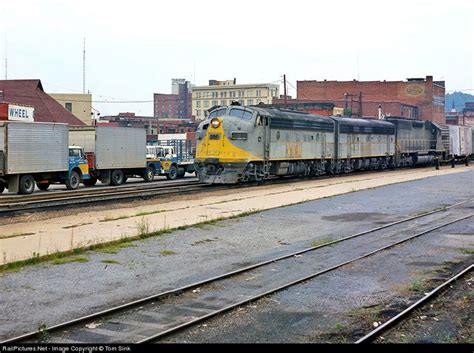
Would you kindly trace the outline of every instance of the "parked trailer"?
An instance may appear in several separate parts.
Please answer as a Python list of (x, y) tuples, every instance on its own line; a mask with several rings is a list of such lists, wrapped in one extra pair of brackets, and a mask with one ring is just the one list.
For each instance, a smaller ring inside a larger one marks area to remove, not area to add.
[(159, 165), (152, 161), (147, 161), (146, 156), (146, 132), (144, 129), (134, 128), (99, 126), (90, 126), (86, 127), (70, 127), (70, 145), (79, 146), (83, 147), (88, 161), (91, 172), (91, 178), (83, 182), (86, 186), (92, 186), (99, 180), (104, 184), (119, 185), (126, 182), (129, 177), (141, 177), (147, 182), (152, 181), (155, 174), (155, 170), (159, 169)]
[(68, 144), (68, 128), (67, 124), (16, 122), (11, 121), (0, 123), (0, 193), (6, 188), (12, 192), (17, 192), (21, 194), (29, 194), (33, 192), (36, 184), (41, 190), (46, 190), (51, 183), (64, 183), (69, 190), (78, 188), (81, 180), (89, 178), (87, 161), (74, 149), (70, 150)]
[(448, 154), (447, 158), (463, 158), (470, 155), (473, 149), (473, 136), (471, 127), (454, 125), (439, 125), (442, 132), (442, 137), (444, 144), (444, 146)]

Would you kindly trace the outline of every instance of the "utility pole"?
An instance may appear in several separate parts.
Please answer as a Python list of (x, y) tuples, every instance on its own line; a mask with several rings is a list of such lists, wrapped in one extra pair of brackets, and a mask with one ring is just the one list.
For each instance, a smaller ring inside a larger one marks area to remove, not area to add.
[(286, 74), (283, 75), (284, 87), (284, 105), (286, 109), (287, 106), (287, 96), (286, 79)]
[(9, 79), (8, 78), (8, 71), (7, 54), (8, 54), (7, 49), (7, 39), (5, 39), (5, 74), (4, 72), (5, 76), (5, 80)]
[(362, 93), (360, 90), (359, 95), (359, 118), (362, 118), (363, 117), (362, 106)]
[(84, 36), (83, 47), (83, 94), (87, 93), (86, 92), (85, 90), (86, 76), (86, 40)]

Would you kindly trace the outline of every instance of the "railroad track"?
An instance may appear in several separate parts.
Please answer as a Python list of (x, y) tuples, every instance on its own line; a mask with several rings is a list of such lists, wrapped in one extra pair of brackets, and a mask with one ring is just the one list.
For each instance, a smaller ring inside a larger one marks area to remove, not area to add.
[[(5, 340), (1, 344), (25, 342), (41, 342), (41, 338), (47, 338), (47, 342), (100, 342), (104, 343), (121, 342), (133, 342), (137, 343), (152, 342), (225, 312), (322, 275), (405, 243), (417, 238), (474, 216), (468, 210), (464, 210), (466, 214), (459, 218), (461, 211), (457, 208), (473, 200), (469, 200), (440, 210), (436, 210), (404, 219), (335, 240), (325, 244), (305, 249), (258, 263), (178, 288), (157, 294), (66, 322)], [(339, 261), (334, 254), (341, 254), (349, 258)], [(292, 268), (292, 273), (283, 274), (288, 268)]]
[[(22, 211), (41, 211), (53, 209), (59, 207), (80, 206), (86, 204), (116, 201), (124, 201), (134, 199), (150, 199), (160, 196), (179, 195), (185, 193), (204, 192), (215, 191), (233, 188), (234, 189), (260, 185), (262, 183), (252, 182), (243, 184), (223, 185), (212, 185), (202, 184), (195, 180), (189, 181), (161, 182), (149, 184), (137, 183), (137, 185), (130, 185), (114, 187), (109, 186), (89, 188), (85, 188), (73, 191), (60, 191), (37, 193), (19, 196), (0, 195), (0, 217), (10, 216)], [(276, 177), (265, 181), (265, 185), (269, 185), (286, 183), (290, 182), (295, 183), (308, 181), (307, 178), (290, 177), (280, 178)], [(338, 175), (326, 175), (317, 177), (318, 180), (332, 179), (347, 176), (347, 174), (340, 174)], [(380, 171), (358, 171), (350, 174), (353, 175), (365, 175), (378, 174)], [(313, 177), (309, 180), (315, 180)]]
[(439, 295), (453, 282), (464, 276), (470, 272), (474, 269), (474, 264), (470, 265), (458, 273), (454, 275), (437, 287), (425, 295), (417, 301), (401, 312), (384, 323), (355, 342), (357, 344), (365, 343), (369, 343), (373, 341), (382, 334), (388, 331), (395, 325), (402, 321), (407, 319), (413, 311), (420, 308), (428, 302), (433, 299)]
[(221, 188), (202, 184), (197, 181), (188, 181), (186, 182), (178, 182), (161, 185), (144, 186), (134, 185), (123, 187), (92, 189), (92, 188), (71, 192), (57, 192), (49, 194), (35, 194), (22, 197), (0, 197), (0, 216), (4, 216), (13, 212), (28, 210), (33, 210), (51, 208), (61, 206), (74, 205), (78, 205), (86, 203), (91, 203), (138, 198), (151, 198), (156, 196), (187, 193), (209, 190), (215, 191)]

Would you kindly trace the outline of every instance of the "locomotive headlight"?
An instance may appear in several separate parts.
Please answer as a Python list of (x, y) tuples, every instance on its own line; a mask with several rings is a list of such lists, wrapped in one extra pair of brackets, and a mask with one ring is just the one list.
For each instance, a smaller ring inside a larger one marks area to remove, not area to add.
[(211, 121), (211, 126), (216, 129), (220, 126), (220, 122), (219, 119), (215, 118), (214, 117)]

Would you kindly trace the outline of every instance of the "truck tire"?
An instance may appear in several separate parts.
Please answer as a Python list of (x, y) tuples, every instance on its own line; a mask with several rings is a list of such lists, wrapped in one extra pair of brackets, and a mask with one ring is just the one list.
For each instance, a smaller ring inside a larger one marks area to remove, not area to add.
[(83, 184), (86, 186), (93, 186), (97, 183), (98, 179), (95, 177), (91, 177), (88, 179), (83, 180)]
[(81, 178), (78, 172), (74, 171), (72, 171), (69, 177), (70, 178), (65, 181), (65, 184), (68, 190), (77, 190), (81, 182)]
[(174, 165), (173, 164), (170, 168), (169, 172), (166, 175), (167, 179), (170, 180), (175, 180), (177, 178), (178, 172), (178, 168)]
[(4, 189), (5, 191), (5, 186), (4, 185), (0, 185), (0, 194), (3, 193)]
[(49, 182), (45, 183), (37, 183), (37, 187), (41, 190), (45, 191), (49, 188), (50, 184)]
[(186, 172), (184, 169), (183, 171), (178, 173), (177, 176), (179, 178), (184, 178), (184, 177), (186, 173)]
[(143, 177), (144, 181), (147, 182), (152, 182), (154, 179), (155, 171), (153, 167), (148, 166), (145, 171)]
[(19, 194), (32, 194), (35, 188), (35, 182), (34, 178), (30, 175), (24, 175), (20, 177), (19, 186)]
[(124, 183), (124, 175), (122, 170), (113, 170), (111, 174), (111, 180), (110, 184), (114, 186), (118, 186)]

